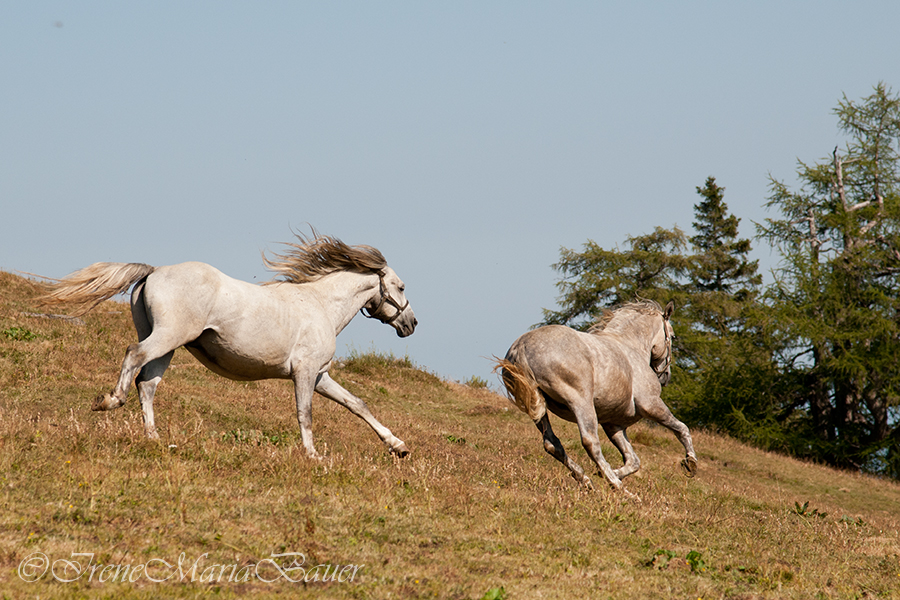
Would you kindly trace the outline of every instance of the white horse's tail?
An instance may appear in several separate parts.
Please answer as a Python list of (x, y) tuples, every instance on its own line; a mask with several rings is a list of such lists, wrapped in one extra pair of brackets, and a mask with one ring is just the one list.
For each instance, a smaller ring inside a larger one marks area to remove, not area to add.
[(126, 291), (134, 284), (147, 276), (154, 271), (155, 267), (139, 263), (115, 263), (99, 262), (77, 271), (49, 286), (49, 292), (39, 300), (45, 305), (54, 305), (65, 304), (73, 307), (75, 315), (79, 316), (88, 312), (104, 301), (118, 294)]
[[(501, 377), (510, 399), (517, 407), (536, 422), (542, 419), (547, 411), (546, 401), (537, 386), (532, 370), (523, 362), (519, 363), (506, 359), (499, 359), (495, 358), (494, 372), (501, 369)], [(516, 359), (508, 354), (508, 358)]]

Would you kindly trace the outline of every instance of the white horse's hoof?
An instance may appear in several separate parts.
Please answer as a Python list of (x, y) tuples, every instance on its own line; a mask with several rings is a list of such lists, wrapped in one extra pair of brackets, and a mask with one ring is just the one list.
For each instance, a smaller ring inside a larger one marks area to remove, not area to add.
[(404, 458), (410, 454), (410, 451), (404, 442), (401, 441), (398, 445), (390, 448), (390, 452), (400, 458)]
[(91, 408), (92, 411), (106, 411), (115, 409), (121, 407), (125, 402), (120, 401), (111, 394), (107, 393), (108, 394), (103, 394), (97, 397), (94, 401)]

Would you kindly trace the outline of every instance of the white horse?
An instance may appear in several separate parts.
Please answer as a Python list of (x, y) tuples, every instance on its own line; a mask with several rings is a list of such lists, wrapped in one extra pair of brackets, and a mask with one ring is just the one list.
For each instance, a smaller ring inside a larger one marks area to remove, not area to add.
[(297, 413), (304, 448), (310, 457), (321, 458), (313, 446), (311, 407), (313, 390), (342, 405), (364, 420), (397, 456), (406, 456), (409, 451), (405, 443), (375, 419), (364, 402), (334, 381), (328, 373), (336, 348), (336, 337), (359, 311), (394, 327), (401, 338), (412, 334), (418, 322), (404, 295), (405, 286), (377, 249), (367, 246), (352, 246), (314, 232), (309, 238), (298, 234), (299, 243), (287, 245), (289, 251), (270, 260), (264, 256), (265, 264), (283, 279), (260, 286), (232, 279), (206, 263), (192, 262), (160, 267), (134, 263), (95, 263), (52, 285), (44, 300), (45, 304), (72, 303), (80, 316), (107, 299), (132, 287), (131, 312), (140, 343), (128, 346), (115, 390), (95, 399), (92, 410), (112, 410), (123, 405), (135, 375), (147, 436), (158, 440), (153, 411), (153, 395), (177, 348), (183, 346), (211, 371), (233, 380), (290, 379), (294, 382)]
[[(566, 466), (576, 480), (588, 487), (593, 487), (582, 468), (567, 455), (563, 446), (552, 430), (547, 409), (561, 418), (577, 424), (583, 446), (602, 474), (614, 488), (622, 488), (621, 479), (639, 470), (640, 462), (626, 434), (626, 428), (646, 417), (672, 430), (685, 448), (686, 455), (681, 464), (687, 474), (693, 477), (698, 465), (688, 427), (674, 416), (660, 397), (661, 387), (669, 382), (673, 332), (669, 319), (675, 306), (671, 301), (663, 311), (656, 302), (648, 300), (624, 305), (612, 311), (586, 334), (558, 324), (541, 327), (525, 333), (514, 342), (503, 360), (498, 360), (495, 369), (501, 370), (503, 383), (515, 405), (532, 418), (542, 435), (545, 450)], [(614, 471), (603, 456), (598, 435), (598, 424), (621, 453), (625, 464)]]

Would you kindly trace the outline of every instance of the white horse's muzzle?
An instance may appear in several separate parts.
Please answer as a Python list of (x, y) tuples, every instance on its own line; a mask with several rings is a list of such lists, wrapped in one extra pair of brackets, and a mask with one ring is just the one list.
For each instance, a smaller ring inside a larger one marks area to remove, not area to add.
[(391, 324), (395, 327), (398, 336), (402, 338), (410, 335), (414, 332), (417, 325), (417, 320), (415, 317), (414, 312), (407, 303), (406, 307), (399, 313)]

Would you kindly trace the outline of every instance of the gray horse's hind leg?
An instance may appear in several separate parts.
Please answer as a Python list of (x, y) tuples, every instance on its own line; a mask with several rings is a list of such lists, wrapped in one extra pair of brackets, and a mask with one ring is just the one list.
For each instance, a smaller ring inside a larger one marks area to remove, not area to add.
[(536, 426), (542, 434), (544, 447), (545, 451), (562, 463), (570, 470), (574, 479), (589, 488), (593, 488), (591, 481), (584, 473), (583, 469), (568, 456), (559, 440), (552, 430), (547, 413), (545, 413), (541, 419), (535, 422)]
[(379, 422), (370, 411), (364, 401), (352, 394), (332, 379), (326, 371), (318, 376), (315, 387), (316, 392), (342, 405), (355, 415), (365, 421), (388, 446), (391, 452), (402, 458), (409, 454), (409, 449), (403, 441), (393, 435), (390, 430)]
[(603, 428), (606, 434), (622, 455), (625, 464), (618, 469), (613, 470), (620, 479), (621, 479), (640, 470), (640, 461), (631, 444), (627, 436), (625, 428), (617, 425), (607, 424), (602, 424)]

